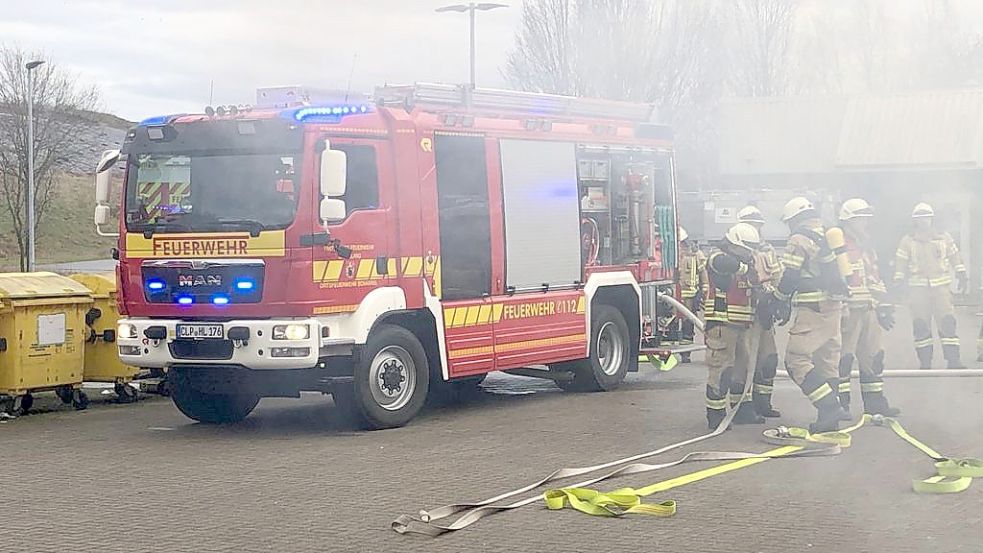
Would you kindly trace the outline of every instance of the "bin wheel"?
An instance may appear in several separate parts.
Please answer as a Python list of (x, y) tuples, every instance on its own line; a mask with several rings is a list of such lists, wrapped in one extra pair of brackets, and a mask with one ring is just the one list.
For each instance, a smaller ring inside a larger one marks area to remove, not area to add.
[(0, 399), (0, 413), (4, 413), (9, 415), (13, 415), (15, 411), (15, 399), (11, 397), (8, 397)]
[(74, 391), (71, 387), (67, 387), (62, 387), (55, 390), (57, 396), (65, 405), (73, 403)]
[(171, 397), (171, 389), (169, 381), (165, 377), (159, 381), (156, 387), (156, 393), (161, 396), (166, 397)]
[[(20, 397), (19, 407), (15, 409), (21, 414), (24, 415), (28, 414), (34, 403), (34, 398), (32, 394), (28, 393)], [(15, 403), (16, 406), (16, 400)]]
[(74, 390), (72, 396), (71, 402), (73, 406), (76, 410), (85, 410), (89, 405), (90, 401), (87, 395), (81, 390)]
[(138, 400), (138, 391), (132, 386), (127, 383), (116, 383), (114, 388), (119, 403), (132, 403)]

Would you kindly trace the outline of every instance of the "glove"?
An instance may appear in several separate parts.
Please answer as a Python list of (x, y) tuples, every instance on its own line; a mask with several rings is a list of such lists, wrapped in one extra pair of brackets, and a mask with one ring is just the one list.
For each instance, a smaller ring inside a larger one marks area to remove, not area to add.
[(765, 330), (769, 330), (773, 327), (775, 320), (775, 315), (773, 306), (774, 298), (770, 293), (760, 298), (756, 307), (755, 312), (756, 317), (759, 323)]
[(965, 294), (969, 292), (969, 280), (968, 275), (965, 271), (961, 271), (956, 273), (957, 283), (957, 292), (960, 294)]
[(790, 321), (792, 314), (792, 307), (791, 298), (786, 300), (775, 297), (776, 306), (774, 309), (776, 322), (780, 327), (785, 325)]
[(882, 304), (876, 308), (876, 315), (880, 326), (886, 331), (890, 331), (895, 325), (894, 305)]

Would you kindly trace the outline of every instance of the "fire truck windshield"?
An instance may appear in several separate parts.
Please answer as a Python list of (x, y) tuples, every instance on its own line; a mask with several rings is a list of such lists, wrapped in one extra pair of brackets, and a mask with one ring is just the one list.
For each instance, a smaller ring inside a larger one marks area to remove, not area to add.
[(261, 154), (253, 153), (208, 155), (199, 151), (190, 154), (174, 153), (130, 153), (127, 159), (127, 175), (125, 189), (125, 220), (128, 231), (145, 232), (190, 232), (244, 230), (255, 234), (264, 229), (283, 229), (293, 221), (297, 208), (299, 189), (297, 166), (299, 159), (295, 154)]

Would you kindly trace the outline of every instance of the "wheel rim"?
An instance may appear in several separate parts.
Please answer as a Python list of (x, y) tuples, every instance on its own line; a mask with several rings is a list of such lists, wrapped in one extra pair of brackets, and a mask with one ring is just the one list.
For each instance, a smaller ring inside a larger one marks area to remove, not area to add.
[(618, 331), (617, 326), (612, 322), (606, 322), (601, 328), (598, 334), (595, 349), (600, 367), (603, 373), (607, 375), (612, 376), (618, 373), (622, 365), (624, 357), (624, 338)]
[(371, 394), (374, 400), (379, 406), (388, 411), (396, 411), (406, 406), (412, 398), (416, 388), (416, 376), (415, 365), (410, 354), (404, 349), (398, 346), (387, 346), (378, 352), (372, 360), (369, 377)]

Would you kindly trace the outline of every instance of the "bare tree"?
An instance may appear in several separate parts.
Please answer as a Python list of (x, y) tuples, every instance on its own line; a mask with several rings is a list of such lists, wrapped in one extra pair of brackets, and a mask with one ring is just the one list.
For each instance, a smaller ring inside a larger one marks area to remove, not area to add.
[(802, 4), (801, 0), (731, 0), (726, 19), (730, 26), (728, 50), (729, 54), (729, 83), (733, 92), (741, 96), (768, 96), (784, 94), (790, 90), (791, 47), (798, 9)]
[[(98, 97), (96, 90), (78, 85), (75, 76), (65, 72), (49, 61), (34, 70), (34, 127), (36, 228), (40, 229), (46, 211), (53, 197), (56, 162), (72, 157), (84, 146), (77, 139), (83, 129), (91, 124), (83, 115), (97, 105)], [(27, 229), (26, 216), (28, 169), (27, 109), (28, 105), (27, 75), (26, 62), (33, 60), (43, 60), (44, 56), (38, 53), (29, 53), (17, 48), (0, 47), (0, 192), (2, 205), (9, 213), (19, 252), (21, 270), (26, 270), (27, 256)]]
[(530, 0), (524, 4), (522, 23), (504, 69), (505, 77), (517, 88), (536, 91), (656, 103), (663, 111), (671, 112), (697, 90), (713, 80), (706, 77), (707, 59), (717, 55), (718, 48), (711, 47), (716, 36), (713, 3), (709, 0)]

